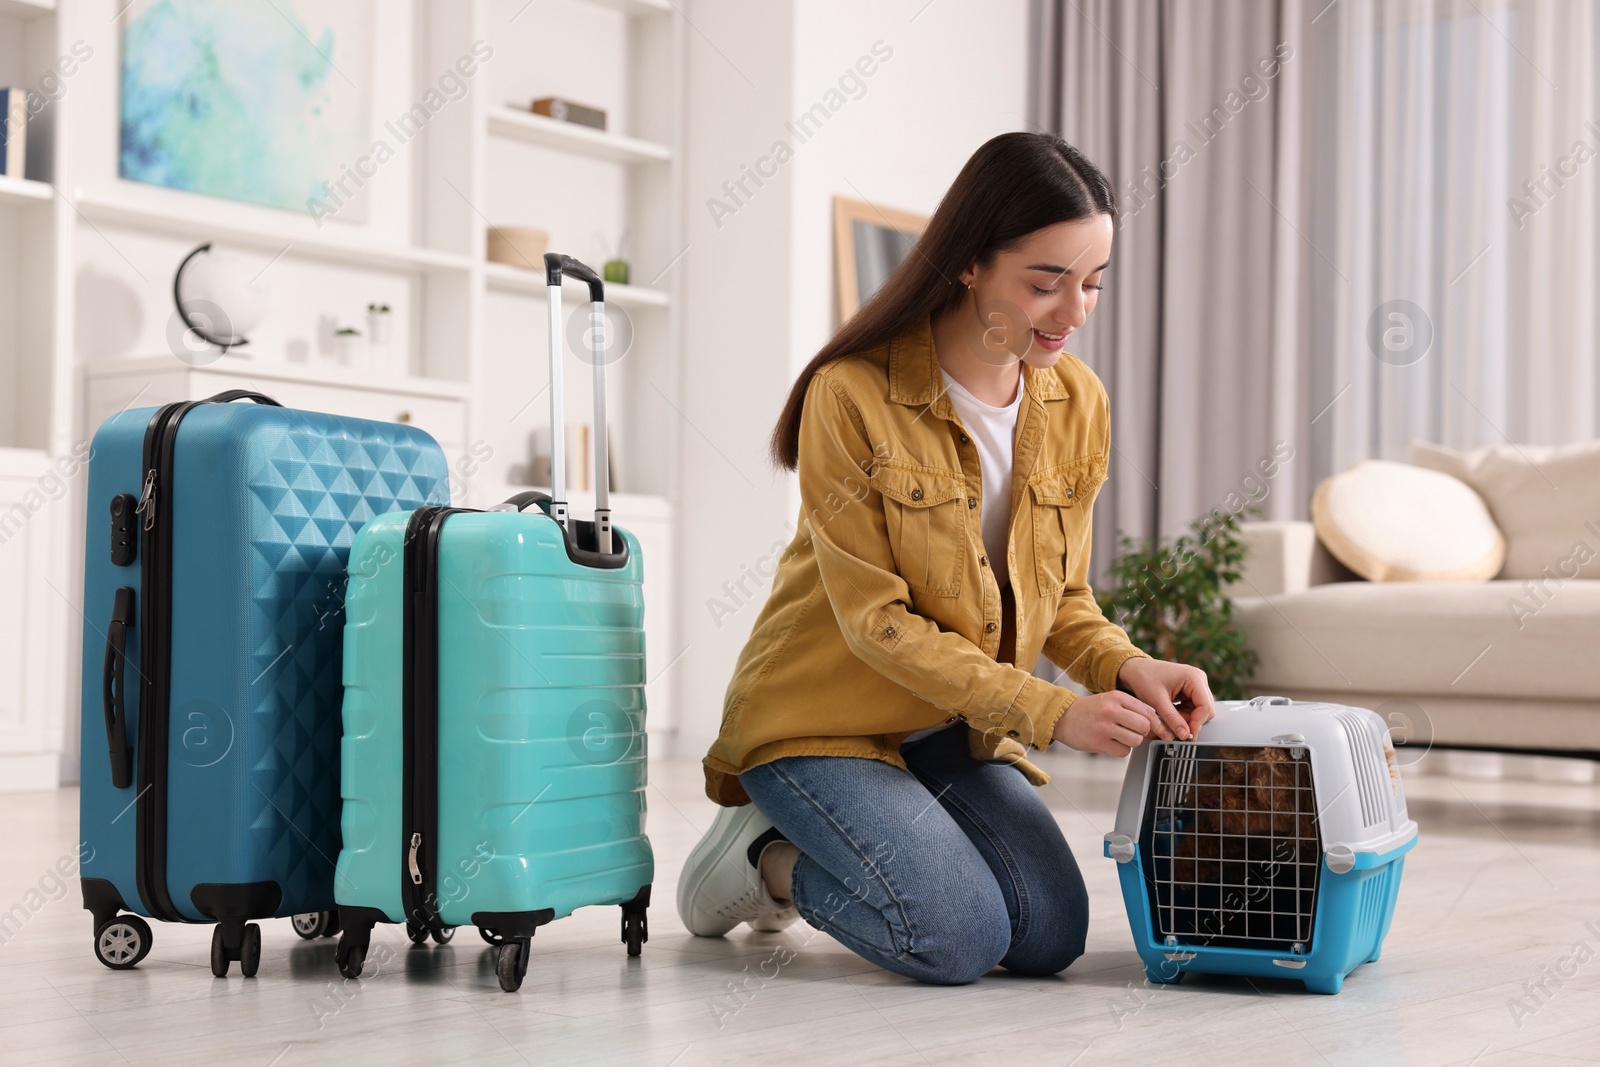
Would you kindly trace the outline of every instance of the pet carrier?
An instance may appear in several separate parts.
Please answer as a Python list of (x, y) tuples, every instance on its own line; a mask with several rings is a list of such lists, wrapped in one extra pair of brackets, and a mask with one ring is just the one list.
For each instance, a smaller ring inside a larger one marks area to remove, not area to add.
[(1370, 710), (1328, 703), (1295, 702), (1283, 697), (1257, 697), (1249, 701), (1221, 701), (1200, 742), (1148, 742), (1131, 756), (1112, 833), (1105, 835), (1105, 855), (1115, 859), (1134, 940), (1151, 981), (1171, 984), (1188, 972), (1298, 978), (1312, 992), (1337, 993), (1353, 968), (1377, 959), (1391, 921), (1406, 852), (1416, 843), (1417, 825), (1409, 819), (1393, 746), (1381, 718)]

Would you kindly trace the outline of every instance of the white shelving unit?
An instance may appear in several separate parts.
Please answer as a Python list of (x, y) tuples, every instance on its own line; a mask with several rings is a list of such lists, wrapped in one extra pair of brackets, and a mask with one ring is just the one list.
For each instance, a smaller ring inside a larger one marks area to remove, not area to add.
[(0, 206), (10, 207), (21, 206), (31, 206), (51, 200), (55, 193), (50, 185), (40, 181), (4, 176), (0, 176)]
[[(426, 268), (467, 271), (472, 265), (467, 256), (418, 246), (390, 244), (350, 236), (334, 237), (292, 235), (280, 229), (249, 221), (195, 217), (176, 202), (164, 207), (109, 191), (79, 190), (73, 205), (85, 221), (233, 245), (242, 245), (347, 265), (386, 270), (417, 271)], [(164, 198), (176, 201), (185, 198), (183, 193)]]
[[(26, 619), (28, 638), (0, 667), (0, 789), (41, 785), (47, 766), (75, 778), (86, 468), (73, 465), (109, 404), (155, 404), (215, 387), (251, 384), (288, 402), (423, 425), (447, 447), (458, 502), (482, 507), (522, 487), (531, 445), (548, 426), (546, 291), (542, 274), (486, 261), (486, 231), (496, 225), (534, 225), (551, 232), (553, 247), (600, 266), (624, 235), (635, 285), (607, 285), (607, 307), (630, 320), (632, 349), (607, 369), (617, 477), (614, 513), (641, 541), (647, 562), (647, 657), (653, 675), (675, 657), (671, 578), (676, 421), (667, 402), (678, 382), (680, 285), (672, 268), (685, 250), (681, 169), (685, 22), (670, 0), (425, 0), (389, 7), (372, 29), (372, 135), (375, 139), (468, 57), (478, 57), (464, 95), (453, 95), (360, 191), (360, 206), (326, 219), (123, 180), (118, 173), (121, 32), (126, 0), (0, 0), (0, 85), (36, 86), (64, 56), (79, 60), (31, 126), (27, 178), (0, 178), (0, 595), (7, 603), (0, 630)], [(231, 356), (197, 368), (169, 355), (172, 275), (185, 253), (206, 240), (258, 263), (272, 302), (243, 359)], [(359, 371), (334, 359), (330, 339), (338, 325), (367, 331), (368, 302), (392, 306), (390, 343), (368, 350), (375, 370)], [(562, 96), (606, 109), (609, 129), (598, 132), (517, 109), (540, 96)], [(568, 364), (567, 422), (589, 421), (588, 368)], [(665, 684), (650, 685), (651, 731), (672, 728), (673, 716)], [(567, 292), (566, 312), (581, 310), (579, 288)], [(29, 492), (61, 481), (57, 496)]]
[[(491, 289), (509, 292), (529, 294), (545, 299), (548, 294), (545, 278), (541, 273), (499, 263), (488, 263), (485, 268), (486, 282)], [(605, 288), (606, 302), (628, 307), (666, 308), (671, 304), (671, 293), (666, 290), (624, 284), (608, 283)]]
[(506, 108), (492, 109), (488, 116), (488, 130), (490, 135), (510, 138), (609, 161), (633, 165), (668, 162), (672, 157), (671, 149), (664, 145), (560, 121), (529, 112), (519, 112)]

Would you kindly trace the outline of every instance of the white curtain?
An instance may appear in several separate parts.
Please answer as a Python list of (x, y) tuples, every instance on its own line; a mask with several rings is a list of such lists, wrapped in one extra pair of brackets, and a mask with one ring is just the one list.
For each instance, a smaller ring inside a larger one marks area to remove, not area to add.
[[(1596, 273), (1600, 196), (1600, 104), (1593, 62), (1600, 42), (1594, 4), (1580, 0), (1039, 0), (1034, 64), (1035, 120), (1082, 147), (1111, 177), (1123, 202), (1110, 286), (1079, 351), (1109, 386), (1118, 449), (1097, 516), (1097, 543), (1109, 545), (1111, 531), (1172, 535), (1198, 515), (1258, 493), (1269, 517), (1303, 517), (1318, 481), (1362, 458), (1403, 459), (1413, 437), (1465, 448), (1508, 441), (1551, 443), (1600, 437)], [(1270, 480), (1259, 476), (1259, 459), (1287, 445), (1295, 454)], [(1258, 63), (1276, 52), (1281, 63), (1269, 79)]]
[(1593, 438), (1600, 434), (1600, 396), (1596, 390), (1596, 209), (1600, 194), (1600, 131), (1584, 127), (1600, 115), (1593, 69), (1597, 24), (1591, 2), (1433, 0), (1404, 3), (1342, 0), (1329, 16), (1337, 21), (1335, 92), (1325, 107), (1336, 134), (1316, 152), (1316, 163), (1333, 170), (1334, 261), (1348, 280), (1321, 274), (1333, 311), (1326, 347), (1313, 350), (1333, 371), (1317, 379), (1315, 404), (1334, 403), (1315, 442), (1320, 465), (1331, 472), (1367, 456), (1404, 460), (1412, 437), (1464, 448), (1509, 442), (1552, 443)]

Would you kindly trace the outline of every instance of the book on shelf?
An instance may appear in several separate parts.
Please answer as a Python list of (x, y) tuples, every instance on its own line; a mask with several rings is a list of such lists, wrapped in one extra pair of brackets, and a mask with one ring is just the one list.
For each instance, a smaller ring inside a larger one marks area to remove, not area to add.
[(0, 114), (4, 119), (0, 134), (0, 175), (21, 179), (25, 177), (27, 128), (27, 90), (16, 87), (0, 87)]
[(531, 112), (560, 121), (576, 124), (602, 131), (606, 130), (606, 112), (602, 109), (578, 103), (558, 97), (545, 97), (534, 100), (530, 107)]

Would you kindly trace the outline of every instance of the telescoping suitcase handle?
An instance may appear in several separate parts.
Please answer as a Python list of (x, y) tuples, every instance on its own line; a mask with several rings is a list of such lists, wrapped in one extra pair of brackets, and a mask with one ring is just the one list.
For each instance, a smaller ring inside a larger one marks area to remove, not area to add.
[(563, 330), (561, 294), (564, 274), (587, 282), (591, 304), (591, 326), (594, 408), (593, 448), (596, 495), (595, 526), (597, 551), (603, 555), (612, 553), (612, 532), (609, 495), (604, 365), (604, 282), (594, 270), (573, 257), (553, 252), (545, 254), (549, 305), (552, 499), (549, 513), (564, 529), (567, 525), (566, 476), (565, 466), (562, 356)]

